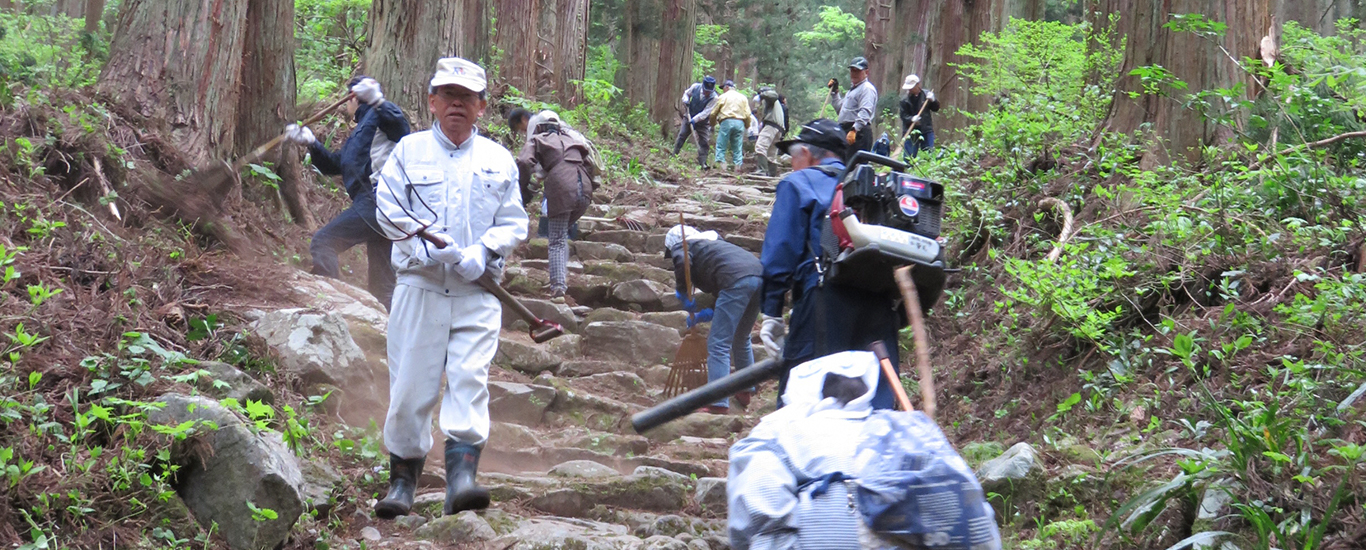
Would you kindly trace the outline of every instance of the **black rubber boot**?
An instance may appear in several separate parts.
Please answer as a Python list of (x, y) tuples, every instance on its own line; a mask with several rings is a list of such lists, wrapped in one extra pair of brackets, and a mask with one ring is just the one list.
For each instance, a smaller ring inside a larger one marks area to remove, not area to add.
[(472, 445), (460, 443), (448, 438), (445, 442), (445, 458), (447, 489), (444, 510), (444, 515), (452, 515), (467, 510), (479, 510), (487, 508), (490, 504), (490, 494), (488, 490), (477, 485), (476, 480), (480, 449)]
[(408, 514), (411, 509), (417, 483), (425, 462), (425, 456), (413, 459), (404, 459), (392, 454), (390, 458), (390, 483), (387, 495), (375, 505), (375, 514), (382, 519), (389, 519)]

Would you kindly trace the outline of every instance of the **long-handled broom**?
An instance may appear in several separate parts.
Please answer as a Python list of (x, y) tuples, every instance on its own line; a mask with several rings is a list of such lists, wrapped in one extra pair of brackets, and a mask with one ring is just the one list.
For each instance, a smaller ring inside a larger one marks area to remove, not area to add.
[[(707, 343), (694, 324), (682, 341), (670, 366), (670, 371), (663, 395), (666, 399), (702, 386), (709, 381), (707, 366)], [(691, 298), (693, 290), (690, 273), (690, 259), (688, 255), (686, 230), (684, 230), (682, 244), (685, 284), (685, 298)], [(680, 211), (679, 217), (681, 226), (683, 223), (683, 215)]]

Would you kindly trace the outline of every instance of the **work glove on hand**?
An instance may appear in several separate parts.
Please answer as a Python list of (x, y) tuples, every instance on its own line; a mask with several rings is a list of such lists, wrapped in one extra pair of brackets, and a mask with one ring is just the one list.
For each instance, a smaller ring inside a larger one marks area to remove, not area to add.
[(460, 263), (462, 259), (461, 250), (456, 246), (453, 238), (446, 234), (442, 233), (434, 233), (433, 237), (443, 242), (445, 246), (437, 249), (436, 245), (429, 243), (428, 250), (428, 254), (431, 259), (448, 264), (456, 264)]
[(934, 101), (936, 98), (934, 91), (931, 90), (926, 92), (926, 97), (928, 101)]
[(466, 247), (460, 251), (461, 257), (458, 264), (454, 266), (457, 275), (469, 282), (474, 282), (484, 274), (487, 266), (487, 260), (488, 250), (481, 244), (475, 244)]
[(850, 130), (846, 136), (847, 143), (851, 145), (855, 143), (856, 139), (856, 131)]
[(712, 308), (707, 308), (689, 316), (687, 323), (687, 328), (692, 328), (697, 324), (710, 322), (714, 316), (714, 312)]
[(919, 115), (915, 115), (917, 116), (913, 116), (911, 120), (912, 124), (918, 123), (921, 119), (922, 117)]
[(697, 313), (697, 305), (694, 299), (690, 296), (686, 296), (680, 291), (676, 290), (675, 293), (676, 298), (682, 303), (683, 310), (693, 313)]
[(286, 126), (284, 132), (286, 139), (292, 143), (305, 146), (313, 144), (316, 140), (315, 136), (309, 128), (305, 126), (300, 126), (296, 124), (291, 124)]
[(776, 341), (785, 335), (785, 326), (781, 317), (763, 315), (763, 319), (760, 333), (760, 337), (764, 347), (770, 357), (778, 357), (781, 349)]
[(832, 92), (838, 92), (839, 88), (839, 82), (833, 78), (828, 81), (827, 86)]
[(357, 99), (361, 102), (372, 106), (376, 105), (384, 100), (384, 96), (382, 93), (379, 83), (372, 78), (366, 78), (351, 87), (350, 91), (356, 94)]

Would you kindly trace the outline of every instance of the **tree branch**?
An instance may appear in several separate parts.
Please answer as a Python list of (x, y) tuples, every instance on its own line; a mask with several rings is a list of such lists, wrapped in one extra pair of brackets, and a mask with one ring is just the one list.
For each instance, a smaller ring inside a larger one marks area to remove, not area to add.
[[(1356, 138), (1366, 138), (1366, 131), (1355, 131), (1341, 134), (1332, 137), (1317, 141), (1300, 144), (1279, 152), (1273, 152), (1273, 157), (1277, 155), (1285, 155), (1298, 152), (1304, 149), (1318, 148), (1330, 145), (1347, 139)], [(1259, 168), (1263, 162), (1259, 161), (1251, 164), (1250, 169), (1255, 169)]]

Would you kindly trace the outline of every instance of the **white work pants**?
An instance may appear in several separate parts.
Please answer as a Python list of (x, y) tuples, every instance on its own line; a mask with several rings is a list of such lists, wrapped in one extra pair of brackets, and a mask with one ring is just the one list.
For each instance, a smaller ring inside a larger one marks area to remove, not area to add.
[(399, 283), (394, 292), (388, 326), (387, 347), (390, 376), (390, 403), (383, 431), (385, 445), (391, 453), (403, 458), (425, 457), (433, 445), (431, 426), (432, 412), (440, 397), (442, 374), (446, 375), (446, 392), (441, 406), (439, 426), (444, 435), (461, 443), (482, 446), (487, 439), (490, 423), (488, 409), (489, 395), (487, 386), (489, 366), (496, 352), (501, 322), (501, 305), (495, 296), (486, 292), (463, 296), (452, 296)]

